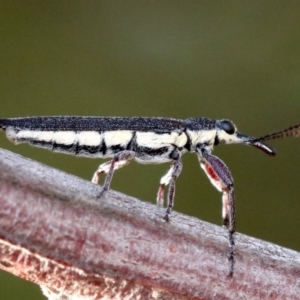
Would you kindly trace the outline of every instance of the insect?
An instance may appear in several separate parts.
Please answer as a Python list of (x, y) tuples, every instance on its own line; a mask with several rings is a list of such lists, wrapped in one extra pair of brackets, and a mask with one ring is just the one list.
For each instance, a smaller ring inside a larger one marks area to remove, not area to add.
[(56, 116), (54, 117), (36, 117), (0, 119), (0, 129), (5, 130), (8, 139), (16, 143), (26, 143), (58, 152), (94, 158), (104, 158), (111, 157), (111, 160), (100, 165), (94, 174), (92, 182), (97, 184), (101, 174), (107, 173), (102, 191), (108, 190), (113, 176), (114, 171), (126, 165), (133, 159), (140, 163), (151, 164), (170, 162), (171, 166), (167, 173), (161, 178), (157, 196), (157, 204), (163, 207), (165, 187), (169, 185), (167, 200), (167, 207), (164, 219), (168, 221), (174, 204), (175, 188), (175, 182), (182, 169), (182, 155), (186, 152), (195, 152), (200, 164), (213, 185), (222, 193), (222, 211), (223, 223), (228, 229), (229, 252), (228, 257), (230, 265), (229, 276), (233, 274), (235, 258), (234, 240), (235, 224), (235, 200), (233, 182), (233, 178), (228, 168), (222, 160), (211, 154), (213, 147), (219, 144), (239, 143), (253, 146), (272, 156), (276, 154), (274, 150), (262, 141), (289, 136), (300, 136), (300, 125), (293, 126), (277, 132), (269, 134), (260, 138), (256, 138), (239, 133), (235, 125), (229, 120), (216, 120), (202, 117), (190, 118), (183, 120), (168, 118), (131, 117), (90, 117)]

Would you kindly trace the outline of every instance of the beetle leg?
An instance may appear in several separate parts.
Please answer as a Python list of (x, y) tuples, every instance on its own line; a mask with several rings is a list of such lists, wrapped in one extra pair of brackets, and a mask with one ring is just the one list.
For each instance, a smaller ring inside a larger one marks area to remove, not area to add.
[(174, 164), (173, 162), (170, 168), (167, 172), (160, 180), (160, 184), (157, 195), (157, 205), (163, 207), (164, 203), (164, 192), (165, 186), (167, 186), (170, 182), (172, 178), (172, 174), (174, 170)]
[[(100, 165), (97, 170), (94, 174), (92, 179), (91, 181), (96, 184), (98, 184), (99, 179), (100, 175), (104, 173), (108, 173), (110, 169), (112, 163), (112, 159), (111, 161), (109, 161)], [(114, 170), (116, 170), (124, 166), (130, 162), (128, 160), (124, 160), (122, 161), (118, 161), (114, 163)]]
[(103, 187), (103, 191), (108, 190), (113, 176), (114, 171), (128, 164), (130, 160), (134, 158), (135, 154), (135, 151), (125, 150), (118, 153), (114, 156), (112, 160), (100, 165), (97, 170), (94, 174), (92, 180), (93, 183), (97, 184), (99, 179), (100, 174), (105, 173), (107, 173)]
[(222, 209), (223, 225), (227, 227), (228, 231), (229, 252), (228, 259), (230, 264), (230, 268), (229, 275), (232, 276), (234, 267), (235, 258), (235, 250), (234, 248), (235, 244), (234, 240), (235, 224), (235, 201), (233, 183), (233, 179), (231, 174), (228, 168), (222, 160), (215, 156), (210, 154), (207, 150), (199, 148), (197, 150), (198, 154), (198, 158), (201, 166), (210, 180), (213, 185), (222, 193)]
[(160, 185), (157, 196), (157, 201), (159, 205), (164, 203), (164, 187), (169, 184), (169, 187), (167, 199), (168, 203), (167, 204), (167, 208), (166, 213), (164, 217), (164, 220), (169, 221), (169, 216), (171, 212), (174, 205), (175, 189), (175, 182), (177, 178), (180, 174), (182, 170), (182, 162), (181, 157), (177, 157), (179, 158), (173, 162), (171, 167), (167, 173), (161, 178)]

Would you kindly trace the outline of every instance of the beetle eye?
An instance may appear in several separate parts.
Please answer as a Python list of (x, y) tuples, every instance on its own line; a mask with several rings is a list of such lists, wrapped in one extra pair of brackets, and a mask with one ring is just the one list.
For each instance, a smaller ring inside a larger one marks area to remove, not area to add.
[(235, 129), (236, 130), (234, 125), (231, 121), (227, 120), (222, 120), (220, 123), (221, 128), (226, 132), (226, 133), (231, 135), (235, 133)]

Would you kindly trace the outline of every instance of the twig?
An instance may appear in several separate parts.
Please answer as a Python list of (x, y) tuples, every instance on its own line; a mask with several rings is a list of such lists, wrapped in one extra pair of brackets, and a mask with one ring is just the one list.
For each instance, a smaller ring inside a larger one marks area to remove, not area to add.
[(0, 268), (38, 284), (51, 294), (51, 299), (231, 299), (300, 299), (300, 253), (236, 233), (236, 266), (233, 278), (227, 277), (228, 268), (227, 257), (227, 232), (223, 228), (174, 212), (169, 223), (163, 222), (164, 210), (152, 205), (110, 190), (98, 199), (101, 187), (0, 149)]

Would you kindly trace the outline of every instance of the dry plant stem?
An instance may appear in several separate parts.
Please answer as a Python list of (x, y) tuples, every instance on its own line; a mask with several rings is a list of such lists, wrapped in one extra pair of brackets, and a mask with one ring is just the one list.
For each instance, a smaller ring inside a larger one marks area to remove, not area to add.
[(51, 299), (228, 299), (300, 299), (300, 258), (299, 253), (259, 240), (236, 233), (236, 259), (235, 272), (232, 278), (228, 277), (227, 248), (227, 231), (221, 227), (213, 225), (173, 212), (169, 224), (163, 221), (164, 209), (152, 205), (113, 191), (106, 192), (101, 199), (97, 199), (101, 187), (0, 149), (0, 268), (38, 284), (53, 295)]

